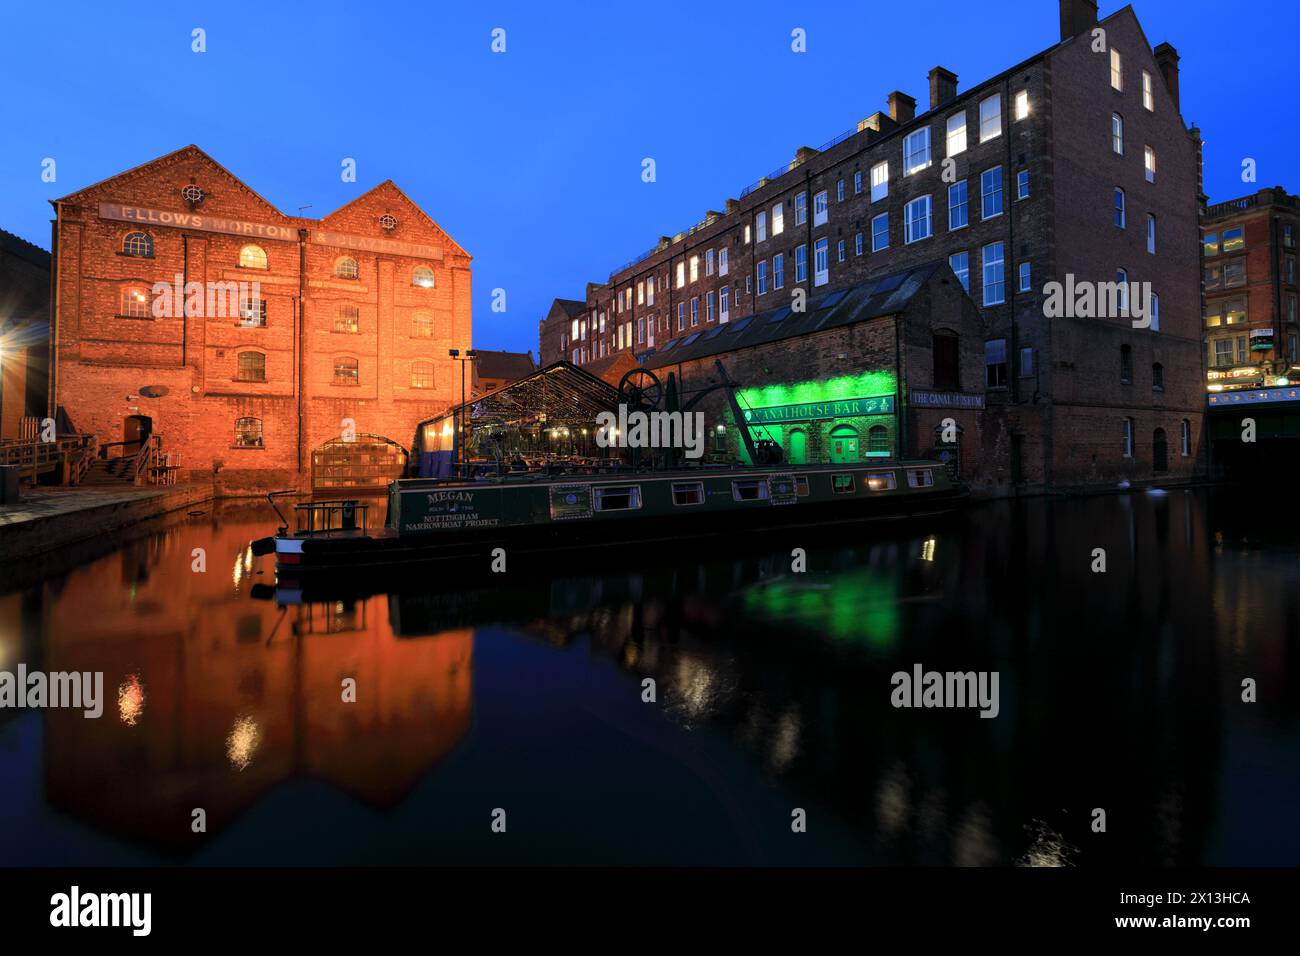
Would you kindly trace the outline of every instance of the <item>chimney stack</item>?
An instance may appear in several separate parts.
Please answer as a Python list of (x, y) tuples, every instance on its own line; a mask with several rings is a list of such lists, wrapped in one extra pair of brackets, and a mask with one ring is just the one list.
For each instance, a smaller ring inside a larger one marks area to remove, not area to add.
[(1157, 46), (1153, 52), (1157, 66), (1163, 76), (1165, 83), (1174, 105), (1175, 109), (1180, 111), (1179, 84), (1179, 56), (1173, 46), (1166, 42)]
[(911, 121), (915, 116), (916, 99), (900, 91), (895, 91), (888, 95), (888, 109), (889, 115), (896, 123), (901, 124)]
[(930, 98), (930, 109), (934, 109), (954, 99), (957, 91), (957, 75), (944, 68), (937, 66), (929, 72)]
[(1095, 27), (1098, 21), (1096, 0), (1060, 0), (1060, 32), (1062, 41), (1070, 39)]

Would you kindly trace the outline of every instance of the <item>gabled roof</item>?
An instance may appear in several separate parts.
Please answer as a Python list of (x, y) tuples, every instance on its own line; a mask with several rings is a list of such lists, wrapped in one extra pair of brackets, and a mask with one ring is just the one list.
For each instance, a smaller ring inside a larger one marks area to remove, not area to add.
[(788, 305), (679, 336), (655, 350), (641, 354), (641, 365), (653, 369), (826, 330), (901, 312), (940, 269), (948, 268), (946, 262), (936, 260), (808, 299), (805, 312), (797, 313)]
[(466, 402), (465, 406), (457, 405), (434, 417), (418, 423), (416, 427), (416, 448), (425, 426), (457, 414), (462, 407), (470, 407), (470, 420), (476, 425), (543, 421), (555, 423), (590, 423), (598, 412), (612, 410), (617, 406), (618, 392), (614, 387), (582, 368), (561, 359), (525, 377)]
[(396, 199), (414, 211), (430, 227), (456, 252), (469, 258), (469, 254), (435, 221), (399, 187), (389, 178), (321, 218), (318, 222), (325, 224), (336, 217), (345, 210), (374, 196), (386, 192), (394, 193)]
[(51, 263), (51, 254), (42, 248), (0, 228), (0, 249), (14, 256), (49, 271)]
[(530, 351), (524, 353), (475, 349), (476, 374), (481, 378), (516, 380), (528, 376), (537, 369)]
[(569, 318), (576, 318), (586, 311), (587, 306), (586, 302), (579, 300), (556, 298), (553, 302), (550, 312), (548, 313), (548, 317), (553, 316), (557, 307)]
[(285, 219), (291, 219), (263, 197), (197, 146), (192, 144), (151, 160), (125, 172), (109, 177), (52, 202), (82, 203), (89, 193), (110, 185), (129, 182), (146, 176), (170, 165), (189, 159), (198, 158), (211, 165), (219, 175), (264, 206), (275, 215)]

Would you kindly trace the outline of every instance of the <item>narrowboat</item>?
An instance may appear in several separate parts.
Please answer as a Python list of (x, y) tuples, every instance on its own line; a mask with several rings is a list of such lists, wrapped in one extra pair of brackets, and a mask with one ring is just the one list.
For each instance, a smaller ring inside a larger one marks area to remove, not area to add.
[(955, 510), (969, 493), (941, 464), (930, 461), (903, 461), (885, 464), (776, 465), (551, 476), (505, 476), (487, 479), (397, 479), (389, 485), (383, 526), (371, 527), (370, 505), (356, 499), (298, 504), (300, 528), (290, 531), (286, 522), (277, 535), (254, 546), (257, 553), (273, 551), (280, 579), (441, 561), (480, 564), (485, 572), (503, 548), (512, 560), (518, 555), (662, 545), (689, 546), (692, 539), (727, 538), (788, 527), (837, 525), (845, 522), (930, 516)]

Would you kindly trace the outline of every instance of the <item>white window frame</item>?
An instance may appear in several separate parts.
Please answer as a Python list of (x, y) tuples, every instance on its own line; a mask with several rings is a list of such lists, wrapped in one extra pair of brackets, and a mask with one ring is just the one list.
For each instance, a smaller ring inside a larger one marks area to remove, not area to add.
[[(998, 165), (985, 170), (981, 172), (981, 221), (986, 221), (1002, 214), (1005, 209), (1005, 203), (1003, 195), (1003, 182), (1002, 167)], [(985, 187), (986, 178), (991, 173), (996, 173), (996, 188), (991, 190)], [(996, 212), (989, 213), (989, 203), (990, 197), (997, 195), (998, 207)]]
[(904, 208), (904, 237), (905, 245), (920, 241), (933, 235), (932, 208), (931, 196), (927, 194), (909, 201)]
[(782, 202), (778, 202), (772, 207), (771, 236), (774, 237), (783, 233), (784, 229), (784, 211)]
[(828, 239), (824, 237), (815, 241), (814, 248), (814, 286), (825, 285), (829, 280), (829, 252)]
[(1123, 92), (1122, 57), (1119, 50), (1111, 46), (1110, 51), (1110, 84), (1112, 89)]
[(1028, 91), (1024, 89), (1016, 91), (1014, 98), (1013, 116), (1016, 121), (1020, 121), (1029, 117), (1029, 104)]
[[(984, 246), (981, 251), (982, 279), (982, 302), (984, 306), (998, 305), (1005, 303), (1005, 242), (996, 242)], [(990, 281), (990, 270), (996, 268), (998, 278), (994, 281)], [(997, 250), (997, 259), (990, 257), (990, 250)], [(999, 298), (991, 298), (995, 293)], [(1000, 292), (993, 292), (994, 289), (1000, 289)]]
[(1001, 104), (1000, 93), (996, 93), (981, 101), (979, 105), (980, 127), (980, 144), (989, 141), (1002, 135), (1001, 122)]
[(827, 224), (828, 218), (828, 198), (827, 191), (823, 190), (815, 194), (813, 201), (813, 223), (814, 227)]
[[(881, 251), (889, 248), (888, 219), (888, 213), (882, 213), (873, 217), (871, 221), (872, 249), (873, 253)], [(876, 224), (883, 219), (885, 227), (883, 231), (884, 243), (877, 246), (877, 231)]]
[(870, 177), (871, 187), (870, 200), (873, 203), (884, 199), (888, 197), (889, 163), (885, 160), (873, 165), (870, 170)]
[(946, 122), (946, 156), (951, 157), (959, 154), (967, 150), (967, 114), (965, 109), (958, 113), (950, 115)]
[(724, 247), (719, 250), (718, 263), (718, 276), (724, 276), (728, 275), (729, 269), (729, 262), (728, 249)]
[[(969, 211), (969, 197), (968, 180), (963, 179), (948, 186), (949, 231), (965, 228), (969, 225), (970, 220)], [(963, 212), (963, 221), (958, 225), (953, 225), (953, 208), (960, 208)], [(954, 192), (960, 187), (962, 194), (961, 202), (954, 205)]]
[(1149, 71), (1143, 70), (1141, 74), (1142, 80), (1143, 106), (1149, 111), (1154, 112), (1154, 90), (1152, 76)]
[(929, 167), (932, 163), (930, 129), (927, 125), (906, 135), (903, 144), (903, 175), (907, 176), (917, 173)]

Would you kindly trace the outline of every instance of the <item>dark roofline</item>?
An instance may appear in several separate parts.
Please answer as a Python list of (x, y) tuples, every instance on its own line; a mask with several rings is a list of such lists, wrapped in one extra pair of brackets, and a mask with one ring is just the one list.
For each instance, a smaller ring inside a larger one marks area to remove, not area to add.
[(47, 270), (51, 267), (51, 253), (21, 237), (0, 228), (0, 246), (6, 251), (15, 256)]

